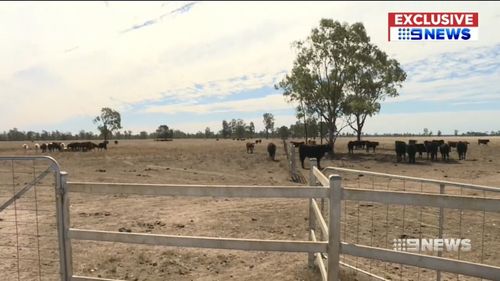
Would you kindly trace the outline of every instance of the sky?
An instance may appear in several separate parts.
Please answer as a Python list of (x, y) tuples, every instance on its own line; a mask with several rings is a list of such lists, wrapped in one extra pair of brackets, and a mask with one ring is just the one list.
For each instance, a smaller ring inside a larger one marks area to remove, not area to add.
[[(254, 122), (257, 130), (263, 129), (262, 114), (270, 111), (275, 117), (275, 126), (289, 125), (296, 122), (294, 105), (287, 102), (280, 91), (273, 88), (291, 69), (296, 54), (291, 44), (295, 41), (306, 39), (312, 28), (317, 27), (322, 17), (349, 23), (363, 22), (371, 41), (399, 62), (408, 75), (397, 97), (384, 100), (380, 113), (366, 121), (365, 133), (423, 132), (423, 128), (450, 134), (456, 129), (460, 132), (500, 130), (500, 3), (471, 1), (455, 2), (309, 2), (176, 2), (0, 2), (0, 132), (16, 127), (23, 131), (55, 130), (76, 133), (82, 129), (97, 132), (93, 119), (103, 107), (110, 107), (121, 112), (123, 130), (152, 132), (161, 124), (188, 132), (204, 131), (206, 127), (219, 132), (222, 120), (241, 119)], [(479, 40), (460, 42), (388, 42), (387, 12), (479, 12)]]

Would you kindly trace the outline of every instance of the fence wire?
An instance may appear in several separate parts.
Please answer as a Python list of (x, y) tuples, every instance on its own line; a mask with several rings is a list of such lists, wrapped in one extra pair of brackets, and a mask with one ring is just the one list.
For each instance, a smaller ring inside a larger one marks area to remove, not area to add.
[[(420, 251), (416, 253), (427, 255), (436, 256), (489, 265), (500, 266), (500, 248), (499, 237), (500, 213), (442, 208), (397, 205), (358, 201), (342, 200), (341, 236), (343, 242), (351, 243), (394, 250), (395, 242), (399, 239), (429, 239), (444, 238), (471, 239), (471, 251), (464, 251), (460, 246), (458, 251)], [(500, 192), (477, 190), (447, 185), (440, 188), (440, 184), (430, 183), (365, 174), (358, 172), (329, 171), (330, 174), (339, 174), (342, 178), (342, 186), (346, 188), (389, 191), (412, 192), (469, 196), (488, 198), (500, 198)], [(454, 274), (410, 266), (351, 256), (343, 254), (341, 258), (342, 262), (352, 265), (360, 269), (390, 280), (482, 280), (473, 277)], [(323, 217), (328, 220), (328, 214)]]
[(14, 160), (0, 157), (0, 271), (2, 275), (0, 279), (5, 280), (15, 280), (19, 281), (34, 280), (40, 281), (44, 280), (51, 281), (60, 279), (59, 266), (59, 255), (56, 210), (56, 197), (55, 189), (56, 185), (55, 174), (51, 161), (47, 159), (22, 158)]

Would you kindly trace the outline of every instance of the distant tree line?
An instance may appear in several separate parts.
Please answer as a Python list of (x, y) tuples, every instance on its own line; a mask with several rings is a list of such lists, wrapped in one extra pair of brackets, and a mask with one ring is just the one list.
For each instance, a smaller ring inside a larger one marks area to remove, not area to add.
[[(248, 124), (241, 119), (234, 119), (229, 122), (224, 120), (222, 124), (227, 124), (224, 131), (224, 126), (218, 133), (214, 132), (208, 127), (204, 131), (199, 131), (195, 133), (187, 133), (177, 129), (169, 129), (166, 136), (160, 131), (151, 132), (141, 131), (138, 133), (134, 133), (130, 130), (118, 131), (112, 134), (112, 139), (122, 140), (133, 139), (150, 139), (171, 138), (175, 139), (184, 138), (200, 139), (213, 138), (224, 138), (224, 132), (226, 138), (264, 138), (268, 135), (272, 138), (296, 138), (300, 139), (305, 138), (305, 131), (307, 128), (308, 138), (320, 138), (320, 123), (313, 119), (308, 120), (306, 127), (300, 120), (289, 126), (282, 126), (276, 130), (266, 132), (266, 130), (256, 131), (252, 121)], [(16, 127), (7, 131), (0, 132), (0, 141), (36, 141), (65, 140), (98, 140), (103, 138), (102, 134), (97, 134), (93, 132), (82, 130), (78, 133), (72, 134), (71, 132), (51, 131), (42, 130), (41, 132), (29, 131), (20, 131)], [(439, 134), (433, 135), (430, 130), (427, 134), (423, 133), (377, 133), (371, 134), (363, 133), (364, 137), (377, 136), (405, 137), (416, 136), (434, 136), (438, 138)], [(447, 135), (445, 136), (500, 136), (500, 130), (496, 131), (484, 132), (470, 131)], [(342, 132), (339, 136), (348, 137), (357, 137), (356, 133)], [(323, 126), (323, 136), (326, 135), (327, 125)]]

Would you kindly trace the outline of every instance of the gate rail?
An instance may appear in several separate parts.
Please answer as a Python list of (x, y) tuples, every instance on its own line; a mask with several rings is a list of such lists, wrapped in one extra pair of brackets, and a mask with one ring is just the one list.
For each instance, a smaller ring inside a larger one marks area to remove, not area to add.
[[(340, 265), (347, 266), (369, 275), (372, 273), (358, 269), (340, 261), (340, 255), (344, 254), (448, 272), (495, 280), (500, 275), (500, 267), (454, 259), (397, 251), (351, 243), (341, 242), (341, 219), (343, 215), (341, 204), (344, 200), (367, 201), (385, 204), (407, 205), (470, 210), (500, 213), (500, 199), (442, 194), (428, 194), (424, 193), (345, 188), (339, 175), (331, 175), (327, 177), (312, 164), (310, 186), (297, 187), (285, 186), (198, 185), (157, 184), (100, 183), (84, 182), (67, 182), (67, 173), (61, 171), (56, 161), (49, 157), (0, 157), (0, 160), (34, 160), (43, 159), (51, 161), (51, 168), (56, 174), (56, 212), (58, 233), (61, 280), (69, 281), (90, 280), (111, 280), (107, 279), (73, 275), (71, 241), (78, 240), (103, 241), (168, 246), (258, 251), (299, 252), (308, 253), (310, 265), (317, 264), (323, 280), (336, 281), (340, 278)], [(70, 228), (70, 192), (101, 194), (127, 194), (169, 196), (268, 198), (302, 198), (310, 200), (309, 216), (309, 240), (272, 240), (163, 235), (89, 230)], [(441, 193), (446, 185), (490, 191), (500, 191), (496, 188), (483, 186), (399, 176), (331, 167), (325, 170), (361, 173), (426, 182), (440, 185)], [(8, 201), (15, 202), (30, 186), (36, 184), (36, 177), (34, 182), (30, 183)], [(325, 198), (329, 199), (328, 210), (328, 220), (324, 219)], [(327, 267), (324, 263), (324, 253), (327, 253)], [(322, 199), (321, 203), (316, 202), (316, 198)], [(315, 233), (317, 222), (319, 231)], [(320, 182), (320, 186), (316, 186), (316, 182)]]
[(69, 280), (67, 261), (71, 259), (71, 255), (68, 256), (65, 243), (67, 232), (63, 231), (70, 225), (65, 223), (69, 217), (69, 212), (64, 212), (63, 208), (65, 196), (65, 193), (63, 189), (62, 178), (65, 172), (62, 172), (58, 163), (54, 158), (47, 156), (0, 156), (0, 161), (27, 161), (44, 160), (50, 163), (49, 167), (37, 176), (9, 199), (0, 206), (0, 213), (12, 204), (16, 203), (17, 200), (22, 199), (22, 196), (33, 188), (36, 188), (36, 185), (49, 174), (53, 172), (55, 176), (55, 186), (56, 222), (58, 236), (59, 264), (59, 273), (61, 280)]
[[(144, 184), (112, 183), (99, 183), (67, 182), (63, 179), (64, 191), (69, 192), (74, 192), (98, 194), (126, 194), (168, 196), (224, 197), (267, 198), (329, 198), (331, 189), (319, 186), (311, 187), (271, 186), (212, 185)], [(247, 239), (167, 235), (88, 230), (70, 228), (66, 228), (67, 238), (66, 244), (71, 246), (71, 240), (101, 241), (140, 244), (186, 247), (256, 251), (301, 252), (307, 253), (324, 252), (329, 252), (328, 241), (275, 240)], [(74, 281), (83, 280), (110, 280), (101, 278), (74, 276), (70, 270), (71, 279), (65, 279)], [(69, 201), (65, 201), (65, 211), (69, 205)]]
[(441, 194), (429, 194), (413, 192), (381, 191), (375, 190), (346, 188), (342, 186), (342, 178), (338, 175), (331, 175), (327, 178), (311, 161), (310, 185), (315, 185), (318, 181), (321, 186), (330, 187), (330, 196), (328, 228), (323, 216), (324, 210), (324, 203), (322, 198), (321, 209), (318, 205), (316, 199), (312, 198), (310, 202), (310, 240), (317, 241), (315, 230), (318, 222), (321, 237), (328, 237), (328, 266), (325, 266), (322, 256), (320, 252), (309, 255), (309, 263), (312, 267), (315, 261), (319, 269), (323, 280), (335, 281), (340, 279), (340, 264), (382, 280), (386, 279), (344, 263), (340, 261), (340, 255), (343, 254), (430, 269), (439, 271), (436, 279), (440, 278), (440, 271), (455, 273), (494, 280), (500, 276), (500, 267), (484, 264), (446, 258), (392, 250), (344, 242), (341, 241), (341, 217), (347, 215), (342, 212), (341, 204), (343, 200), (362, 201), (389, 204), (436, 207), (440, 209), (440, 227), (442, 227), (443, 208), (471, 210), (500, 213), (500, 198), (490, 198), (450, 195), (444, 195), (444, 185), (449, 185), (480, 190), (500, 192), (499, 188), (477, 185), (401, 176), (333, 167), (326, 167), (324, 171), (330, 170), (366, 174), (431, 183), (440, 185)]

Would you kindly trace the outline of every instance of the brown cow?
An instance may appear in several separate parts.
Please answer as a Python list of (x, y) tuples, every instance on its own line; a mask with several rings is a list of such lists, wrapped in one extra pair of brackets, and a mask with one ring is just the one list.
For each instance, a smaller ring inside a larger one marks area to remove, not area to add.
[(451, 150), (451, 148), (456, 148), (458, 143), (457, 141), (448, 141), (448, 144)]
[(372, 148), (374, 153), (376, 148), (379, 144), (379, 142), (366, 141), (366, 143), (365, 144), (367, 153), (368, 153), (370, 148)]
[(247, 142), (246, 145), (247, 153), (249, 153), (253, 154), (253, 152), (255, 145), (254, 143)]
[(275, 161), (276, 145), (273, 143), (269, 143), (267, 147), (267, 150), (269, 154), (269, 157), (274, 161)]
[(487, 145), (490, 140), (488, 139), (478, 139), (478, 145), (483, 144)]

